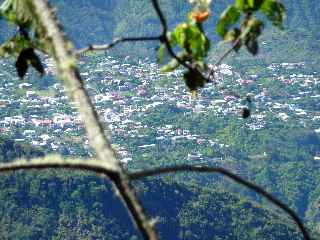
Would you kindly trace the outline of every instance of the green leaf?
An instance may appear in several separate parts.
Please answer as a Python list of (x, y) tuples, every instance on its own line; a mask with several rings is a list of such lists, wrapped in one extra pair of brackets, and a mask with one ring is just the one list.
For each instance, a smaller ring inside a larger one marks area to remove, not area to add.
[(0, 7), (0, 16), (5, 19), (10, 23), (16, 24), (20, 29), (25, 29), (26, 32), (31, 31), (33, 32), (34, 41), (33, 42), (36, 47), (42, 51), (48, 53), (50, 49), (47, 42), (46, 35), (46, 31), (38, 23), (34, 17), (32, 11), (30, 1), (24, 0), (4, 0)]
[(250, 10), (255, 11), (259, 10), (259, 8), (260, 8), (262, 4), (265, 0), (248, 0), (248, 6)]
[(240, 10), (245, 10), (246, 6), (246, 0), (236, 0), (235, 3), (235, 7)]
[(202, 31), (199, 28), (196, 24), (192, 24), (194, 25), (189, 25), (185, 32), (186, 34), (186, 40), (184, 48), (194, 59), (199, 60), (203, 59), (206, 55), (209, 49), (210, 45), (209, 46), (209, 41)]
[(180, 64), (178, 62), (176, 59), (172, 59), (171, 61), (160, 69), (161, 72), (164, 73), (173, 71), (177, 68), (178, 68)]
[(15, 36), (4, 43), (0, 46), (0, 57), (18, 56), (23, 49), (29, 48), (33, 45), (32, 44), (29, 39), (26, 39), (25, 37), (18, 35), (19, 36)]
[(0, 7), (0, 14), (10, 22), (22, 27), (29, 27), (31, 26), (34, 19), (31, 15), (28, 1), (22, 0), (5, 0)]
[(263, 26), (263, 22), (256, 18), (252, 17), (251, 19), (245, 21), (241, 26), (241, 33), (240, 37), (242, 41), (246, 46), (248, 51), (253, 55), (257, 54), (259, 49), (257, 40), (260, 35), (261, 35)]
[(236, 0), (235, 3), (235, 7), (240, 10), (246, 13), (255, 11), (259, 10), (262, 4), (265, 0)]
[(177, 44), (178, 45), (183, 48), (185, 44), (186, 38), (186, 34), (185, 32), (188, 27), (188, 25), (184, 23), (185, 24), (179, 24), (175, 29), (173, 33), (172, 31), (170, 38), (170, 42), (173, 46)]
[(249, 20), (244, 21), (241, 25), (241, 35), (240, 37), (245, 40), (249, 37), (252, 38), (258, 38), (261, 34), (263, 27), (264, 26), (262, 21), (256, 18), (253, 17)]
[(162, 43), (162, 45), (161, 43), (157, 52), (157, 61), (158, 63), (162, 63), (165, 53), (166, 47), (164, 46), (166, 45)]
[(248, 0), (248, 3), (249, 7), (254, 8), (255, 6), (255, 0)]
[(202, 59), (205, 57), (208, 51), (210, 46), (209, 41), (197, 24), (193, 23), (188, 23), (190, 24), (182, 23), (184, 24), (179, 24), (175, 29), (170, 35), (170, 42), (171, 46), (173, 46), (177, 45), (181, 48), (193, 58), (197, 60)]
[(285, 9), (284, 5), (280, 2), (276, 0), (265, 0), (261, 6), (261, 10), (267, 17), (272, 23), (274, 25), (281, 29), (283, 28), (283, 23), (285, 16)]
[(226, 33), (224, 37), (224, 41), (228, 42), (232, 42), (236, 41), (236, 39), (240, 36), (241, 32), (238, 28), (233, 28), (235, 29), (230, 30)]
[(217, 24), (216, 29), (217, 33), (221, 36), (224, 37), (227, 32), (229, 27), (234, 24), (239, 20), (240, 16), (240, 11), (234, 6), (229, 6), (221, 15), (221, 16)]

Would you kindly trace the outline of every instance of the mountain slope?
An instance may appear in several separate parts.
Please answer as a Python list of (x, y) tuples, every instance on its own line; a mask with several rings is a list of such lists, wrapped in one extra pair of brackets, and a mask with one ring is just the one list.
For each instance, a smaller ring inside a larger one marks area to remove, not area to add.
[[(159, 25), (159, 21), (155, 14), (150, 2), (132, 0), (128, 1), (121, 0), (117, 1), (110, 0), (105, 2), (99, 1), (76, 2), (72, 1), (67, 5), (61, 0), (57, 0), (52, 2), (57, 5), (63, 22), (71, 36), (76, 42), (79, 47), (90, 43), (99, 42), (109, 42), (113, 37), (124, 36), (147, 36), (157, 34), (161, 31)], [(285, 25), (285, 31), (281, 32), (269, 26), (265, 29), (265, 33), (262, 40), (268, 44), (262, 47), (260, 57), (264, 58), (270, 61), (300, 61), (317, 57), (320, 49), (318, 25), (320, 24), (320, 18), (318, 13), (320, 9), (318, 2), (314, 0), (305, 0), (297, 2), (292, 0), (285, 0), (284, 3), (287, 9), (287, 19)], [(160, 0), (161, 6), (168, 20), (170, 26), (173, 27), (179, 22), (185, 20), (189, 7), (186, 2), (178, 1), (170, 1)], [(130, 54), (134, 55), (140, 52), (141, 57), (154, 55), (154, 49), (155, 45), (149, 43), (137, 44), (130, 43), (119, 46), (111, 53), (126, 55)], [(205, 26), (208, 31), (209, 36), (216, 40), (218, 39), (213, 30), (219, 16), (216, 12), (221, 13), (228, 3), (233, 1), (225, 2), (214, 2), (212, 8), (213, 15)], [(299, 51), (293, 51), (293, 49), (299, 49)]]
[[(61, 173), (53, 171), (47, 171), (40, 173), (19, 173), (0, 178), (0, 203), (2, 210), (0, 238), (5, 239), (105, 239), (135, 239), (130, 237), (134, 235), (139, 236), (137, 232), (133, 229), (129, 218), (119, 200), (111, 191), (111, 186), (105, 181), (86, 174), (79, 174), (68, 172)], [(302, 239), (298, 231), (288, 219), (275, 212), (268, 210), (222, 190), (201, 189), (172, 183), (166, 183), (158, 180), (154, 182), (146, 182), (138, 185), (141, 200), (150, 214), (159, 219), (158, 228), (163, 239), (218, 239), (222, 240), (245, 239), (286, 239), (295, 240)]]
[[(101, 43), (110, 42), (113, 38), (121, 36), (148, 36), (161, 33), (161, 29), (159, 25), (159, 21), (149, 1), (125, 0), (112, 0), (104, 1), (100, 0), (80, 1), (51, 0), (52, 4), (58, 9), (58, 15), (68, 34), (78, 47), (94, 43)], [(284, 3), (287, 9), (287, 16), (284, 32), (280, 32), (269, 26), (265, 29), (265, 33), (261, 40), (266, 42), (267, 44), (261, 47), (261, 53), (259, 57), (271, 61), (301, 61), (307, 59), (316, 59), (319, 53), (320, 48), (318, 27), (320, 23), (319, 10), (319, 3), (315, 0), (303, 0), (298, 2), (293, 0), (285, 0)], [(189, 4), (184, 1), (180, 1), (176, 0), (172, 1), (161, 0), (160, 3), (164, 13), (168, 20), (170, 27), (174, 27), (177, 23), (184, 20), (189, 8)], [(132, 43), (119, 45), (110, 53), (120, 55), (131, 55), (141, 57), (150, 57), (155, 55), (154, 49), (159, 44), (143, 43)], [(205, 25), (209, 35), (215, 41), (219, 39), (216, 35), (214, 30), (219, 14), (228, 4), (234, 1), (226, 1), (214, 2), (212, 8), (213, 15)], [(1, 29), (1, 37), (2, 41), (7, 38), (9, 34), (6, 28)], [(213, 56), (222, 47), (217, 45), (218, 49), (213, 48)], [(247, 59), (246, 55), (241, 54), (241, 59)], [(299, 49), (299, 51), (294, 51), (294, 49)]]

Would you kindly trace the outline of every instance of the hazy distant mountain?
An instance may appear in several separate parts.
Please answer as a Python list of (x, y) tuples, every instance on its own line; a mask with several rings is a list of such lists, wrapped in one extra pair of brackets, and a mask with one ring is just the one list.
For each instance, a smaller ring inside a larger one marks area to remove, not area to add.
[[(160, 33), (159, 22), (151, 5), (150, 1), (124, 0), (112, 0), (104, 1), (100, 0), (82, 1), (78, 1), (70, 0), (67, 5), (64, 0), (54, 0), (53, 2), (58, 8), (61, 19), (72, 39), (74, 39), (78, 46), (84, 45), (95, 42), (107, 42), (117, 36), (145, 36)], [(318, 30), (320, 22), (320, 4), (315, 0), (304, 0), (300, 1), (286, 0), (284, 2), (287, 9), (287, 16), (285, 31), (281, 32), (269, 26), (267, 27), (265, 35), (261, 40), (265, 41), (267, 44), (262, 47), (262, 53), (267, 58), (277, 59), (278, 58), (294, 58), (301, 59), (316, 56), (320, 48), (319, 39), (320, 35)], [(178, 0), (171, 1), (161, 0), (161, 6), (168, 20), (169, 24), (173, 27), (176, 23), (185, 19), (186, 14), (189, 6), (187, 2)], [(220, 13), (225, 8), (227, 4), (234, 1), (213, 2), (213, 17), (206, 23), (206, 27), (210, 36), (216, 39), (214, 27), (219, 15), (214, 12)], [(141, 44), (136, 46), (143, 49), (142, 53), (148, 55), (153, 54), (153, 45), (147, 44)], [(130, 52), (132, 45), (124, 44), (116, 49), (125, 53), (135, 53), (136, 51)], [(295, 51), (291, 52), (293, 48)]]
[[(92, 43), (98, 43), (107, 42), (117, 36), (146, 36), (159, 33), (160, 31), (159, 22), (155, 14), (150, 1), (126, 0), (90, 0), (86, 1), (70, 0), (51, 0), (52, 4), (57, 7), (59, 16), (69, 35), (75, 42), (77, 46), (83, 46)], [(262, 48), (261, 55), (265, 58), (274, 60), (281, 59), (288, 59), (297, 60), (305, 58), (317, 58), (320, 48), (319, 39), (320, 35), (319, 31), (320, 17), (319, 18), (320, 4), (315, 0), (304, 0), (300, 1), (286, 0), (284, 2), (287, 9), (286, 31), (280, 32), (269, 26), (262, 40), (266, 43)], [(174, 0), (170, 1), (160, 0), (161, 6), (167, 18), (169, 23), (172, 27), (178, 22), (184, 20), (189, 6), (188, 1)], [(140, 56), (147, 56), (153, 55), (155, 46), (149, 43), (139, 44), (129, 44), (120, 45), (115, 52), (125, 54), (137, 54), (137, 49), (132, 46), (138, 47)], [(212, 6), (213, 10), (212, 18), (206, 23), (206, 27), (210, 36), (216, 39), (214, 28), (218, 15), (227, 5), (234, 1), (228, 1), (214, 2)], [(7, 30), (3, 29), (0, 34), (2, 39), (8, 36)]]

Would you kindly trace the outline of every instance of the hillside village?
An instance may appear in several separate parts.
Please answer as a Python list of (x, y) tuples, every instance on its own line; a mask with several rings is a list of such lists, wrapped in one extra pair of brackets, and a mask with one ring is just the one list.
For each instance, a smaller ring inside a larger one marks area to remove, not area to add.
[[(250, 75), (242, 76), (227, 64), (222, 64), (215, 72), (215, 79), (199, 92), (196, 98), (191, 96), (182, 79), (182, 69), (168, 74), (160, 73), (159, 66), (146, 59), (132, 64), (129, 57), (119, 60), (108, 56), (95, 59), (91, 62), (81, 63), (81, 75), (85, 80), (87, 88), (101, 118), (109, 127), (113, 139), (119, 137), (123, 139), (148, 139), (137, 147), (142, 151), (148, 149), (156, 148), (164, 142), (176, 144), (190, 142), (198, 144), (205, 144), (213, 148), (229, 148), (223, 141), (216, 139), (208, 139), (195, 129), (182, 128), (170, 120), (161, 122), (146, 123), (145, 119), (156, 110), (169, 108), (172, 113), (181, 116), (199, 115), (204, 116), (213, 115), (219, 118), (229, 117), (236, 118), (241, 118), (241, 112), (243, 108), (249, 108), (251, 112), (250, 118), (243, 120), (247, 128), (255, 132), (272, 125), (271, 119), (277, 119), (282, 122), (295, 121), (303, 127), (308, 127), (320, 134), (319, 73), (306, 70), (308, 63), (274, 63), (265, 67), (262, 72)], [(84, 136), (83, 121), (77, 114), (77, 107), (74, 103), (70, 103), (64, 88), (60, 82), (53, 80), (47, 92), (38, 90), (28, 79), (33, 77), (33, 81), (42, 81), (34, 73), (30, 73), (23, 82), (17, 78), (13, 68), (8, 62), (1, 61), (0, 84), (0, 130), (1, 134), (13, 136), (15, 141), (45, 147), (48, 151), (85, 156), (91, 156), (88, 141)], [(128, 148), (119, 144), (115, 144), (123, 163), (132, 160), (132, 153)], [(189, 160), (200, 160), (204, 158), (201, 153), (190, 150), (185, 157)], [(46, 58), (46, 71), (50, 76), (54, 71), (54, 64)], [(146, 130), (152, 131), (152, 136), (146, 134)]]

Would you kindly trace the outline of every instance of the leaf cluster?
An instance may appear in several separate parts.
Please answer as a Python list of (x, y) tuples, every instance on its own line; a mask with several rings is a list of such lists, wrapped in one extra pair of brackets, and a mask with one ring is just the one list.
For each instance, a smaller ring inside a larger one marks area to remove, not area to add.
[(48, 52), (50, 48), (46, 41), (45, 30), (38, 24), (37, 19), (33, 16), (32, 11), (33, 11), (29, 1), (19, 0), (5, 0), (0, 7), (0, 18), (4, 18), (8, 22), (17, 26), (18, 30), (15, 35), (0, 46), (0, 57), (13, 57), (17, 59), (15, 64), (18, 75), (21, 79), (25, 76), (30, 65), (43, 76), (44, 73), (44, 68), (38, 55), (37, 55), (35, 50), (39, 50), (46, 53)]
[[(222, 13), (216, 26), (216, 32), (227, 42), (233, 42), (233, 50), (237, 51), (244, 45), (252, 55), (258, 54), (259, 48), (258, 39), (261, 34), (264, 27), (263, 21), (258, 18), (256, 12), (262, 12), (272, 24), (277, 27), (282, 28), (283, 21), (285, 16), (285, 10), (284, 5), (277, 0), (235, 0), (234, 4), (227, 7)], [(195, 91), (205, 85), (208, 80), (205, 76), (209, 74), (203, 74), (209, 71), (205, 60), (210, 48), (210, 42), (202, 28), (202, 20), (198, 21), (195, 17), (195, 12), (192, 10), (186, 22), (178, 24), (175, 29), (167, 34), (167, 38), (173, 51), (179, 51), (177, 55), (181, 61), (174, 57), (170, 62), (163, 66), (162, 71), (167, 72), (173, 71), (180, 66), (182, 61), (188, 63), (188, 69), (184, 75), (184, 79), (190, 91)], [(160, 45), (158, 52), (158, 60), (161, 64), (165, 55), (166, 44), (165, 42)], [(210, 13), (209, 8), (201, 14), (206, 14), (206, 19)]]
[[(259, 11), (266, 16), (269, 21), (275, 26), (281, 29), (283, 28), (283, 21), (285, 17), (285, 9), (283, 4), (277, 0), (235, 0), (235, 3), (223, 11), (217, 24), (216, 29), (217, 33), (227, 42), (234, 42), (234, 50), (237, 51), (244, 45), (252, 55), (257, 55), (259, 47), (258, 42), (258, 38), (261, 34), (264, 26), (263, 22), (256, 16)], [(237, 23), (241, 20), (240, 24)]]

